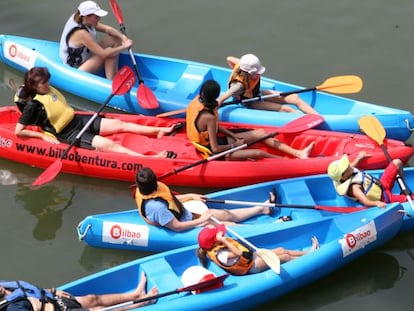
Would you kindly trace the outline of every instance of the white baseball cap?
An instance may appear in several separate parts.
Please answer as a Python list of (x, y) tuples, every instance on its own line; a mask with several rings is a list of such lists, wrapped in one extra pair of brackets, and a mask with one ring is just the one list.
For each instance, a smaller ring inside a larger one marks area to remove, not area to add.
[(101, 17), (105, 16), (109, 13), (106, 11), (101, 9), (99, 5), (96, 2), (92, 1), (84, 1), (78, 6), (78, 10), (79, 10), (81, 16), (85, 16), (93, 14)]
[(254, 74), (254, 73), (258, 74), (262, 74), (264, 73), (266, 68), (262, 66), (260, 61), (258, 57), (253, 54), (246, 54), (246, 55), (241, 56), (239, 65), (241, 70), (248, 72), (250, 74)]

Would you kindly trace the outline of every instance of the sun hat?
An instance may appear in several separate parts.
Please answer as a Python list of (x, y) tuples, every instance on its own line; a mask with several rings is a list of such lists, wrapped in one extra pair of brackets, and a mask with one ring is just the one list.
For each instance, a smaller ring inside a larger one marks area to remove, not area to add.
[(333, 161), (329, 164), (327, 172), (331, 179), (337, 182), (339, 182), (342, 178), (343, 173), (345, 172), (349, 165), (350, 164), (348, 156), (345, 154), (338, 160)]
[(198, 238), (198, 242), (200, 247), (207, 250), (211, 249), (215, 243), (217, 241), (216, 236), (218, 232), (222, 232), (224, 236), (226, 232), (226, 230), (225, 225), (221, 224), (214, 227), (206, 227), (202, 229), (199, 233)]
[(247, 55), (243, 55), (240, 59), (239, 65), (241, 70), (248, 72), (250, 74), (254, 74), (254, 73), (258, 74), (262, 74), (264, 73), (266, 68), (262, 66), (260, 61), (258, 57), (253, 54), (245, 54)]
[(78, 10), (79, 10), (81, 16), (85, 16), (93, 14), (101, 17), (105, 16), (109, 13), (106, 11), (101, 9), (99, 5), (96, 2), (92, 1), (84, 1), (78, 6)]

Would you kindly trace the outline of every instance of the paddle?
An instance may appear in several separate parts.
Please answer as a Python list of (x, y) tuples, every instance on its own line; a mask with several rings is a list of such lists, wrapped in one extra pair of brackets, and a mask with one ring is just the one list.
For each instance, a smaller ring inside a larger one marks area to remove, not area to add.
[[(280, 273), (280, 260), (278, 256), (270, 250), (266, 249), (260, 249), (256, 247), (248, 241), (232, 230), (226, 226), (226, 230), (241, 241), (244, 244), (249, 247), (260, 256), (267, 265), (274, 271), (278, 274)], [(200, 215), (207, 211), (208, 209), (207, 205), (204, 202), (196, 200), (191, 200), (183, 202), (183, 206), (189, 211), (194, 214), (198, 214)], [(223, 224), (218, 219), (211, 215), (211, 219), (218, 224)]]
[(128, 66), (123, 66), (117, 73), (112, 82), (112, 90), (111, 94), (107, 99), (92, 116), (75, 138), (63, 153), (60, 158), (50, 165), (32, 184), (32, 186), (39, 186), (47, 183), (54, 179), (58, 175), (61, 170), (62, 166), (62, 160), (66, 157), (68, 153), (71, 149), (78, 141), (82, 135), (88, 128), (112, 98), (115, 95), (119, 95), (124, 94), (130, 90), (135, 83), (135, 77), (132, 71)]
[(330, 212), (347, 213), (358, 212), (356, 211), (366, 210), (366, 208), (364, 207), (342, 206), (343, 207), (333, 206), (311, 205), (299, 205), (293, 204), (275, 203), (253, 202), (246, 201), (228, 200), (221, 200), (206, 198), (206, 202), (226, 204), (232, 205), (253, 206), (258, 206), (281, 207), (293, 208), (306, 209), (312, 209), (328, 211)]
[[(361, 78), (355, 75), (345, 75), (341, 76), (337, 76), (331, 77), (327, 79), (320, 85), (315, 87), (299, 90), (272, 94), (246, 99), (239, 101), (242, 103), (248, 103), (254, 101), (258, 101), (263, 99), (275, 97), (280, 96), (287, 96), (296, 93), (301, 93), (310, 91), (321, 90), (329, 90), (330, 93), (343, 94), (357, 93), (362, 89), (363, 83)], [(186, 108), (177, 110), (159, 114), (158, 113), (157, 117), (166, 117), (186, 112)], [(234, 101), (230, 101), (222, 104), (220, 107), (223, 107), (229, 105), (235, 104), (239, 103)]]
[(196, 166), (222, 157), (228, 154), (242, 149), (254, 144), (272, 137), (280, 133), (295, 133), (307, 130), (316, 126), (323, 122), (323, 117), (318, 115), (308, 114), (309, 115), (304, 115), (288, 123), (281, 127), (276, 131), (255, 140), (235, 147), (195, 162), (173, 170), (162, 175), (157, 179), (160, 180), (169, 176), (188, 169)]
[[(139, 104), (142, 108), (149, 109), (155, 109), (159, 107), (159, 104), (154, 94), (151, 89), (147, 87), (142, 79), (134, 56), (133, 52), (130, 47), (128, 50), (132, 62), (134, 66), (135, 72), (138, 79), (139, 85), (137, 93), (137, 100)], [(124, 25), (123, 14), (121, 9), (116, 0), (110, 0), (110, 5), (113, 12), (120, 26), (120, 29), (123, 34), (126, 35), (126, 28)]]
[(213, 289), (217, 288), (217, 286), (223, 286), (223, 282), (230, 274), (225, 274), (220, 276), (208, 279), (189, 286), (184, 287), (158, 294), (146, 297), (132, 301), (119, 304), (101, 309), (101, 311), (107, 311), (116, 309), (128, 306), (134, 304), (140, 303), (156, 299), (170, 295), (179, 293), (184, 292), (189, 292), (193, 291), (198, 292), (204, 292)]
[[(272, 251), (268, 249), (258, 248), (231, 229), (227, 226), (226, 225), (226, 230), (235, 237), (241, 242), (253, 250), (265, 263), (271, 269), (278, 274), (280, 274), (280, 260), (278, 256)], [(213, 216), (209, 217), (215, 222), (218, 224), (223, 224), (218, 219)]]
[[(362, 132), (363, 132), (380, 146), (389, 162), (392, 162), (392, 159), (384, 143), (384, 140), (386, 136), (386, 133), (384, 128), (380, 122), (375, 116), (370, 115), (368, 116), (361, 117), (358, 121), (359, 126)], [(411, 197), (411, 192), (406, 184), (405, 180), (403, 178), (402, 170), (400, 170), (400, 173), (396, 176), (399, 186), (401, 190), (406, 196), (407, 200), (410, 204), (414, 211), (414, 205), (413, 201)]]

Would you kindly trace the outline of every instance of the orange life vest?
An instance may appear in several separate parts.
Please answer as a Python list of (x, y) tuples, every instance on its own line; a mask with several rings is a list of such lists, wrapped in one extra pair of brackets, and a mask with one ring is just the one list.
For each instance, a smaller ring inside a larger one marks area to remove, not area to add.
[(190, 102), (187, 108), (186, 115), (186, 124), (187, 138), (192, 141), (197, 143), (203, 146), (209, 146), (210, 142), (209, 141), (209, 136), (207, 131), (200, 132), (197, 128), (196, 123), (199, 115), (201, 111), (206, 111), (213, 112), (217, 123), (217, 129), (218, 127), (218, 112), (216, 107), (214, 110), (207, 109), (199, 99), (199, 96), (198, 96)]
[(168, 209), (172, 212), (177, 219), (178, 219), (182, 216), (184, 207), (182, 205), (174, 196), (168, 186), (161, 182), (157, 182), (157, 190), (150, 194), (146, 195), (141, 194), (138, 188), (136, 188), (135, 195), (135, 200), (140, 214), (146, 222), (152, 225), (159, 226), (159, 224), (151, 221), (146, 217), (144, 209), (145, 201), (152, 199), (160, 198), (166, 201), (168, 205)]
[[(247, 274), (254, 264), (254, 259), (249, 259), (243, 256), (240, 256), (237, 261), (237, 262), (230, 266), (227, 266), (221, 263), (217, 258), (218, 253), (221, 249), (228, 248), (224, 245), (219, 243), (211, 249), (207, 251), (208, 257), (219, 266), (228, 272), (234, 275), (243, 275)], [(242, 252), (251, 252), (247, 248), (240, 243), (235, 240), (230, 238), (225, 239), (230, 242), (235, 246)]]
[(250, 98), (254, 97), (259, 96), (260, 86), (260, 75), (256, 75), (255, 79), (250, 75), (248, 80), (247, 81), (244, 77), (240, 75), (240, 68), (238, 63), (237, 65), (235, 65), (229, 79), (228, 86), (230, 87), (231, 83), (235, 82), (239, 82), (243, 84), (244, 90), (244, 94), (243, 92), (242, 97), (246, 98)]

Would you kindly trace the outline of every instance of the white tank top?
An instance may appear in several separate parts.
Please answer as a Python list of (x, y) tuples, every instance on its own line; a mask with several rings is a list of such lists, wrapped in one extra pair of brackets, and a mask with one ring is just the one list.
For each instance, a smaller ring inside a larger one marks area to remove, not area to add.
[[(60, 57), (64, 63), (67, 63), (68, 53), (68, 46), (66, 42), (66, 40), (67, 36), (72, 29), (76, 27), (81, 27), (82, 25), (83, 24), (78, 24), (74, 19), (74, 14), (72, 14), (70, 18), (67, 21), (65, 25), (61, 36), (60, 43), (59, 53)], [(92, 54), (87, 48), (83, 48), (82, 56), (83, 62), (89, 58)], [(96, 39), (96, 30), (95, 28), (87, 27), (88, 30), (91, 35)], [(83, 46), (81, 46), (68, 45), (73, 48), (79, 48)]]

